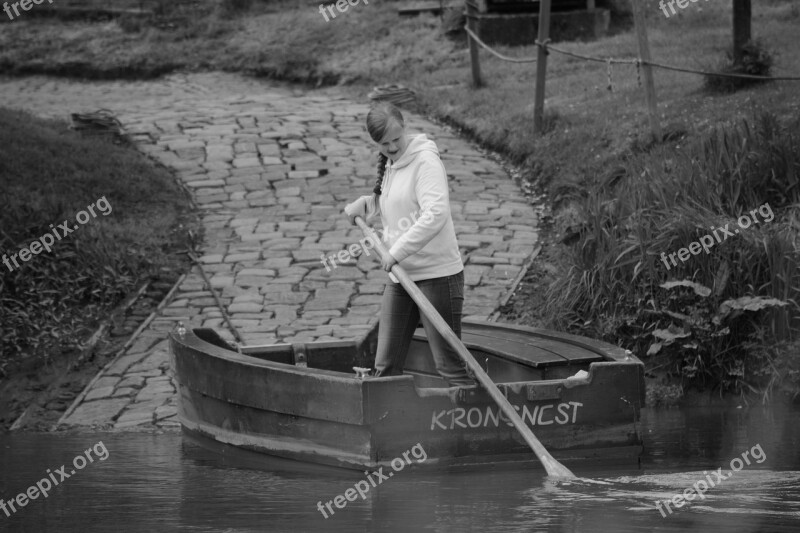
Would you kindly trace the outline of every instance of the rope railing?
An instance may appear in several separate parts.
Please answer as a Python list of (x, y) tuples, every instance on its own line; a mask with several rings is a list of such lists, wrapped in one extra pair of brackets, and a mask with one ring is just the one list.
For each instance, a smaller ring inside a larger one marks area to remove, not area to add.
[(469, 29), (466, 25), (464, 28), (469, 36), (480, 46), (493, 55), (497, 57), (502, 60), (510, 62), (519, 63), (529, 63), (536, 62), (536, 58), (512, 58), (501, 54), (493, 49), (488, 45), (481, 40), (476, 34)]
[[(638, 66), (645, 65), (666, 70), (710, 76), (764, 80), (765, 81), (800, 81), (800, 76), (762, 76), (746, 74), (713, 72), (692, 69), (659, 63), (652, 61), (645, 61), (638, 58), (617, 58), (609, 57), (605, 58), (585, 55), (569, 51), (553, 46), (548, 38), (544, 43), (536, 40), (534, 44), (545, 49), (547, 53), (551, 51), (578, 59), (609, 64), (629, 64)], [(499, 53), (480, 39), (468, 26), (463, 27), (468, 35), (482, 48), (502, 60), (517, 63), (527, 63), (536, 62), (536, 58), (512, 58)]]

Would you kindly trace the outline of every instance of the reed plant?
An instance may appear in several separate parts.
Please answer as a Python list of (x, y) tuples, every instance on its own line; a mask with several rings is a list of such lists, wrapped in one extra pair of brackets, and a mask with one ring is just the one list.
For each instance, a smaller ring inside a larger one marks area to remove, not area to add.
[[(800, 281), (800, 120), (783, 126), (770, 114), (764, 113), (736, 123), (721, 125), (681, 149), (664, 145), (628, 158), (624, 174), (612, 188), (573, 193), (571, 200), (582, 222), (576, 243), (572, 246), (570, 272), (551, 287), (547, 295), (547, 312), (554, 317), (552, 325), (617, 342), (651, 360), (649, 366), (694, 382), (713, 382), (733, 391), (763, 385), (780, 353), (771, 348), (797, 339)], [(708, 254), (699, 254), (667, 270), (659, 255), (673, 252), (766, 203), (776, 213), (772, 222), (756, 224), (712, 248)]]

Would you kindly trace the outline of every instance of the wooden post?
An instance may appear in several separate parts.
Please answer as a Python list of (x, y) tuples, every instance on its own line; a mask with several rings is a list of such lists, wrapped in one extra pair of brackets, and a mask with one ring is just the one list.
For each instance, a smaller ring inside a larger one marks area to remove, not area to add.
[[(534, 108), (534, 133), (542, 134), (544, 127), (544, 108), (547, 52), (545, 46), (538, 46), (537, 57), (537, 69)], [(540, 0), (539, 21), (537, 39), (540, 43), (544, 43), (549, 37), (550, 16), (551, 0)]]
[(751, 0), (733, 0), (733, 49), (734, 65), (741, 65), (743, 62), (743, 48), (745, 44), (751, 40), (751, 25), (752, 13)]
[[(645, 91), (646, 101), (649, 112), (651, 131), (657, 142), (660, 142), (663, 138), (658, 117), (657, 104), (652, 69), (649, 65), (642, 65), (645, 81)], [(635, 0), (631, 2), (633, 9), (634, 21), (639, 50), (639, 59), (648, 62), (651, 60), (645, 20), (641, 4)]]
[[(479, 59), (479, 46), (470, 35), (469, 38), (469, 45), (471, 69), (472, 73), (473, 85), (475, 88), (479, 88), (483, 86), (481, 75)], [(477, 35), (477, 30), (475, 21), (476, 11), (469, 1), (466, 2), (467, 18), (467, 24), (469, 29)]]

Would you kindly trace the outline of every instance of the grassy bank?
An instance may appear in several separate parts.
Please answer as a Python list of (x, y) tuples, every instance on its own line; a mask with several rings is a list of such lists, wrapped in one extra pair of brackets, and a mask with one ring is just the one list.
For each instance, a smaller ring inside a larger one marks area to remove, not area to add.
[(557, 327), (620, 343), (639, 354), (647, 354), (651, 368), (699, 386), (717, 386), (724, 390), (770, 390), (783, 378), (796, 390), (800, 382), (797, 336), (800, 313), (800, 157), (800, 117), (784, 125), (771, 114), (762, 114), (733, 125), (722, 125), (677, 149), (663, 146), (631, 157), (615, 181), (578, 192), (569, 203), (573, 217), (573, 246), (565, 262), (571, 269), (548, 288), (546, 310)]
[[(174, 70), (229, 70), (312, 85), (343, 84), (355, 99), (363, 99), (374, 84), (403, 83), (418, 92), (417, 110), (442, 120), (522, 166), (524, 178), (546, 197), (554, 216), (543, 221), (551, 230), (547, 272), (535, 264), (527, 283), (533, 287), (524, 320), (602, 338), (645, 354), (652, 375), (698, 386), (716, 386), (725, 390), (771, 389), (782, 376), (796, 389), (798, 381), (797, 357), (791, 357), (797, 290), (797, 203), (799, 83), (773, 82), (731, 94), (712, 95), (704, 91), (703, 76), (660, 70), (654, 71), (659, 113), (668, 140), (655, 146), (649, 142), (644, 98), (635, 66), (586, 62), (555, 53), (549, 54), (546, 98), (547, 134), (535, 139), (532, 132), (535, 65), (505, 63), (481, 53), (485, 87), (472, 89), (465, 35), (457, 30), (463, 22), (455, 11), (439, 17), (398, 18), (393, 3), (361, 3), (326, 23), (316, 4), (255, 2), (246, 13), (222, 11), (215, 2), (203, 1), (162, 10), (154, 21), (129, 17), (101, 23), (24, 20), (4, 25), (0, 40), (0, 71), (10, 73), (42, 72), (100, 77), (147, 77)], [(656, 0), (645, 1), (652, 57), (657, 62), (703, 70), (719, 70), (731, 41), (730, 2), (691, 3), (672, 18), (663, 17)], [(774, 56), (774, 75), (800, 75), (800, 57), (795, 52), (800, 31), (800, 9), (790, 0), (766, 0), (753, 6), (753, 33)], [(660, 265), (660, 253), (676, 252), (709, 232), (766, 203), (773, 209), (775, 218), (669, 270)], [(627, 58), (638, 55), (634, 33), (625, 31), (590, 43), (559, 43), (566, 50), (592, 56)], [(511, 56), (535, 56), (534, 47), (500, 48)], [(669, 280), (683, 284), (662, 287)]]
[[(183, 238), (174, 232), (187, 205), (185, 196), (167, 170), (157, 167), (132, 148), (119, 146), (103, 138), (84, 138), (69, 129), (66, 123), (41, 120), (25, 113), (0, 108), (0, 184), (4, 197), (4, 206), (0, 213), (0, 253), (7, 255), (8, 264), (0, 265), (0, 311), (2, 315), (0, 346), (0, 377), (19, 369), (28, 370), (68, 357), (79, 349), (104, 316), (143, 280), (162, 277), (166, 269), (175, 278), (180, 266), (169, 252)], [(48, 241), (49, 251), (40, 245), (31, 245), (36, 241)], [(72, 231), (65, 236), (64, 221)], [(54, 238), (40, 240), (46, 233)], [(24, 248), (37, 253), (19, 252)], [(88, 208), (93, 205), (94, 217)]]

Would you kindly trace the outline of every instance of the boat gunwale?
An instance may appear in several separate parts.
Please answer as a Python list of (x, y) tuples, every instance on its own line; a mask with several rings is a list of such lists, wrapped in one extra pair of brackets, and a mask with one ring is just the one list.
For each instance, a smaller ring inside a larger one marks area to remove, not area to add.
[[(302, 367), (292, 364), (277, 362), (242, 353), (232, 349), (225, 349), (202, 339), (191, 329), (187, 329), (183, 338), (179, 338), (175, 332), (170, 332), (169, 336), (172, 341), (183, 346), (208, 356), (216, 357), (249, 366), (256, 367), (268, 368), (293, 374), (302, 375), (317, 374), (322, 377), (330, 378), (347, 383), (364, 380), (354, 375), (342, 372), (311, 367)], [(413, 380), (413, 376), (400, 376), (370, 377), (369, 382), (389, 381), (408, 378)], [(291, 348), (292, 344), (285, 343), (278, 345), (272, 345)], [(351, 341), (339, 341), (349, 344)], [(211, 329), (209, 328), (196, 328), (200, 329)]]
[[(402, 380), (413, 380), (413, 376), (408, 374), (393, 376), (370, 377), (366, 380), (344, 372), (313, 367), (300, 367), (296, 365), (263, 359), (242, 351), (223, 348), (201, 338), (195, 333), (195, 329), (214, 329), (212, 328), (189, 328), (183, 338), (179, 338), (175, 331), (170, 331), (170, 338), (178, 343), (211, 356), (218, 357), (255, 367), (270, 368), (300, 375), (314, 374), (352, 385), (353, 381), (375, 383), (390, 382)], [(591, 369), (593, 365), (600, 363), (644, 364), (635, 355), (629, 354), (623, 349), (602, 341), (596, 341), (602, 345), (596, 348), (579, 341), (581, 337), (569, 334), (562, 334), (570, 338), (564, 339), (567, 344), (572, 344), (596, 352), (605, 358), (600, 361), (589, 361), (590, 376), (586, 379), (591, 380)], [(463, 319), (469, 324), (498, 327), (528, 333), (556, 341), (562, 340), (558, 335), (546, 334), (546, 330), (508, 324), (501, 324), (471, 319)], [(531, 362), (487, 346), (466, 342), (466, 347), (477, 349), (513, 363), (536, 368)], [(350, 346), (356, 349), (368, 336), (368, 334), (360, 339), (313, 342), (303, 343), (307, 345), (312, 344), (317, 348), (342, 348)], [(293, 343), (280, 343), (262, 346), (266, 352), (292, 350)], [(517, 382), (514, 384), (557, 382), (566, 383), (568, 378), (558, 378), (550, 380), (541, 379)], [(460, 387), (419, 387), (415, 385), (415, 389), (440, 389), (444, 391)], [(415, 333), (414, 339), (423, 340), (424, 336)], [(612, 349), (620, 354), (611, 354)], [(572, 381), (577, 385), (583, 382)], [(575, 364), (587, 364), (579, 361)], [(499, 383), (504, 386), (508, 383)]]
[[(173, 331), (169, 336), (176, 342), (187, 348), (206, 356), (219, 358), (237, 364), (253, 367), (259, 367), (302, 377), (324, 378), (343, 385), (366, 384), (374, 385), (386, 383), (411, 382), (416, 396), (420, 399), (433, 396), (452, 396), (465, 387), (421, 387), (417, 385), (412, 374), (361, 378), (353, 374), (311, 367), (301, 367), (291, 364), (268, 360), (222, 348), (203, 339), (196, 335), (193, 330), (187, 330), (184, 338), (179, 339)], [(572, 377), (548, 379), (533, 379), (525, 381), (505, 382), (496, 383), (498, 387), (516, 390), (529, 386), (561, 385), (568, 389), (578, 386), (591, 386), (596, 365), (644, 365), (636, 357), (624, 361), (610, 360), (597, 361), (589, 363), (587, 375), (581, 378)], [(327, 344), (341, 343), (346, 344), (354, 344), (350, 341), (326, 341)], [(284, 348), (292, 346), (284, 344)]]
[[(471, 318), (464, 318), (462, 323), (483, 328), (506, 329), (548, 340), (575, 346), (603, 357), (602, 361), (586, 361), (576, 360), (573, 364), (591, 364), (603, 362), (643, 363), (638, 357), (624, 349), (601, 340), (591, 339), (568, 333), (555, 332), (547, 329), (493, 322)], [(282, 343), (262, 345), (240, 346), (238, 350), (222, 348), (202, 339), (194, 333), (194, 329), (214, 329), (212, 328), (193, 328), (188, 330), (197, 341), (219, 351), (216, 355), (235, 359), (243, 363), (261, 363), (254, 365), (281, 368), (294, 368), (300, 373), (312, 372), (339, 379), (360, 379), (343, 372), (313, 367), (302, 367), (261, 358), (250, 354), (279, 352), (292, 349), (293, 343)], [(477, 349), (510, 362), (533, 368), (553, 366), (548, 364), (538, 365), (515, 354), (503, 351), (486, 345), (469, 342), (464, 342), (468, 348)], [(358, 339), (340, 340), (312, 341), (304, 343), (318, 349), (352, 347), (355, 351), (369, 336), (371, 332)], [(369, 381), (395, 380), (406, 376), (386, 376), (384, 377), (370, 377)], [(414, 339), (420, 341), (426, 340), (426, 336), (415, 332)], [(201, 345), (192, 347), (201, 349)], [(169, 336), (174, 336), (174, 330)]]

